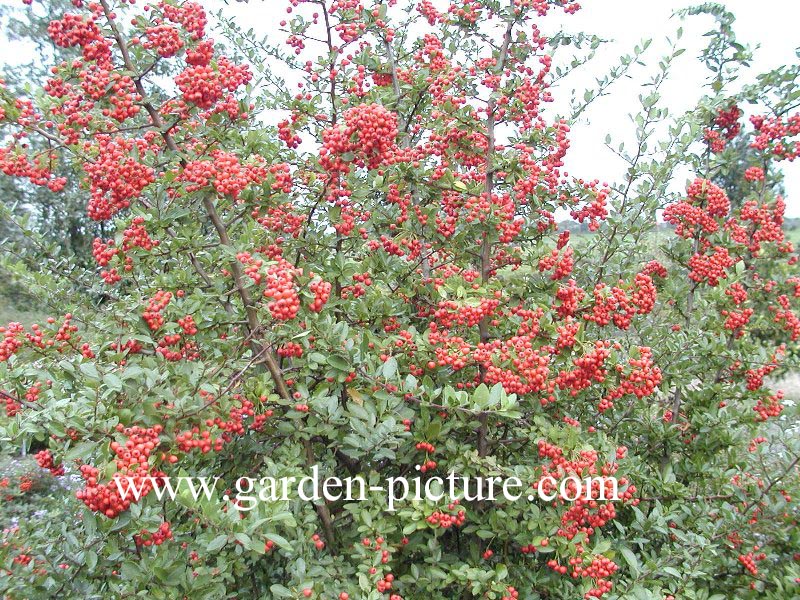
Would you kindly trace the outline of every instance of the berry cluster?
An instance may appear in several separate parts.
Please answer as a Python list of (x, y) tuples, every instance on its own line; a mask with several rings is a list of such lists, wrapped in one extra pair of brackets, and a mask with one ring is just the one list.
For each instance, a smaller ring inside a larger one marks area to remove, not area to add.
[(198, 44), (193, 48), (187, 50), (185, 58), (186, 63), (193, 66), (205, 66), (210, 63), (214, 55), (213, 42), (212, 40), (204, 40)]
[(183, 331), (184, 335), (191, 336), (197, 334), (198, 329), (194, 320), (191, 315), (186, 315), (186, 316), (177, 320), (178, 325), (180, 326)]
[(97, 221), (108, 220), (120, 211), (130, 206), (132, 200), (139, 197), (144, 189), (155, 180), (155, 174), (152, 168), (138, 161), (134, 157), (143, 155), (149, 150), (149, 144), (144, 140), (134, 140), (102, 134), (97, 134), (94, 143), (86, 142), (85, 151), (97, 153), (95, 160), (84, 165), (91, 196), (87, 207), (89, 217)]
[(85, 17), (74, 14), (66, 14), (62, 19), (51, 21), (47, 29), (50, 37), (57, 46), (68, 48), (78, 46), (82, 49), (83, 58), (87, 61), (96, 61), (102, 64), (108, 64), (111, 56), (111, 45), (104, 37), (94, 18), (90, 16)]
[(538, 266), (540, 272), (552, 270), (551, 280), (559, 280), (567, 278), (571, 274), (574, 265), (573, 256), (573, 250), (571, 246), (568, 246), (561, 255), (558, 249), (553, 250), (549, 256), (540, 259)]
[(332, 288), (332, 284), (321, 279), (313, 279), (309, 285), (309, 289), (314, 295), (314, 299), (309, 306), (309, 309), (314, 312), (320, 312), (329, 299)]
[(800, 319), (791, 308), (789, 297), (783, 294), (777, 297), (779, 307), (773, 306), (769, 307), (774, 314), (774, 323), (783, 323), (783, 329), (790, 333), (790, 337), (792, 341), (797, 341), (800, 337)]
[(205, 27), (207, 24), (207, 19), (204, 8), (198, 3), (190, 1), (185, 1), (178, 5), (169, 3), (162, 0), (158, 5), (158, 7), (169, 21), (180, 24), (185, 31), (195, 40), (199, 40), (203, 38), (205, 34)]
[(194, 192), (207, 187), (213, 187), (219, 194), (231, 196), (236, 201), (244, 189), (253, 184), (260, 184), (267, 177), (267, 169), (262, 165), (263, 159), (256, 155), (255, 160), (257, 164), (253, 165), (242, 165), (235, 155), (218, 150), (211, 152), (211, 160), (196, 160), (188, 162), (180, 175), (180, 179), (187, 182), (186, 193)]
[(629, 394), (641, 398), (652, 396), (662, 380), (662, 374), (660, 368), (655, 365), (652, 358), (652, 350), (647, 347), (638, 347), (639, 358), (631, 358), (628, 362), (629, 372), (624, 375), (625, 368), (621, 365), (617, 365), (616, 369), (622, 378), (619, 385), (611, 390), (600, 402), (598, 409), (601, 413), (613, 407), (613, 401)]
[(98, 482), (100, 470), (89, 465), (80, 465), (81, 476), (86, 480), (86, 486), (76, 492), (76, 496), (91, 510), (102, 514), (112, 519), (130, 507), (133, 494), (128, 494), (125, 499), (121, 497), (117, 483), (114, 479), (121, 477), (126, 477), (120, 488), (125, 489), (135, 488), (141, 491), (140, 498), (146, 496), (153, 488), (151, 476), (158, 476), (158, 473), (151, 473), (148, 460), (153, 450), (157, 447), (162, 429), (160, 425), (149, 428), (133, 427), (127, 428), (118, 423), (116, 430), (128, 438), (123, 445), (115, 441), (110, 444), (110, 448), (116, 455), (116, 463), (117, 471), (109, 482), (104, 485)]
[(51, 156), (38, 156), (31, 159), (12, 144), (8, 148), (0, 147), (0, 171), (8, 176), (28, 179), (33, 185), (45, 186), (53, 192), (59, 192), (64, 188), (67, 182), (67, 177), (55, 177), (46, 165), (52, 163)]
[[(437, 510), (427, 517), (426, 521), (435, 528), (448, 529), (452, 527), (461, 527), (466, 521), (466, 513), (463, 509), (459, 509), (453, 514), (443, 511)], [(457, 509), (458, 501), (448, 504), (448, 510), (452, 511)]]
[(175, 82), (182, 93), (185, 102), (194, 104), (202, 109), (210, 109), (218, 102), (224, 98), (226, 90), (231, 92), (247, 84), (253, 76), (247, 65), (237, 65), (225, 57), (219, 57), (216, 62), (216, 67), (211, 64), (199, 65), (189, 65), (175, 77)]
[(3, 337), (0, 341), (0, 362), (5, 362), (19, 350), (25, 344), (20, 338), (25, 330), (21, 324), (16, 322), (12, 322), (5, 326), (0, 326), (0, 333)]
[(755, 310), (751, 308), (740, 310), (722, 310), (720, 314), (726, 318), (724, 325), (725, 329), (735, 332), (736, 338), (741, 337), (746, 333), (742, 328), (748, 323)]
[(159, 546), (168, 540), (173, 538), (173, 534), (171, 530), (169, 522), (163, 522), (159, 528), (152, 532), (144, 529), (138, 534), (134, 536), (134, 541), (137, 546), (142, 546), (146, 547), (155, 546)]
[[(779, 196), (773, 204), (760, 204), (754, 200), (746, 200), (740, 209), (737, 217), (726, 222), (725, 227), (730, 233), (734, 241), (745, 246), (753, 256), (758, 256), (762, 249), (762, 243), (772, 242), (778, 244), (784, 241), (785, 236), (783, 230), (785, 203)], [(791, 248), (778, 246), (780, 251), (791, 252)]]
[[(159, 245), (160, 241), (151, 239), (144, 226), (145, 219), (138, 215), (132, 221), (130, 226), (124, 230), (121, 247), (116, 247), (114, 240), (110, 239), (104, 242), (98, 237), (93, 240), (92, 254), (99, 266), (106, 267), (116, 255), (122, 258), (124, 263), (123, 270), (128, 272), (133, 270), (133, 257), (128, 254), (133, 248), (140, 248), (148, 252)], [(100, 275), (107, 283), (112, 284), (122, 280), (116, 267), (109, 270), (101, 270)]]
[(283, 259), (279, 259), (278, 262), (268, 267), (266, 275), (266, 286), (263, 294), (265, 298), (271, 298), (267, 306), (274, 319), (281, 320), (290, 320), (295, 318), (300, 308), (300, 299), (293, 280), (302, 272)]
[(772, 417), (778, 417), (782, 412), (784, 407), (782, 402), (783, 396), (783, 391), (779, 391), (775, 394), (767, 394), (759, 398), (753, 409), (757, 414), (756, 421), (765, 421)]
[(145, 321), (151, 330), (155, 331), (164, 325), (165, 319), (161, 313), (172, 299), (172, 293), (158, 290), (153, 298), (149, 299), (147, 306), (142, 316)]
[(766, 554), (762, 552), (755, 554), (751, 551), (746, 554), (738, 556), (738, 561), (742, 564), (745, 569), (755, 576), (759, 575), (759, 571), (755, 562), (763, 560), (766, 558)]
[(688, 238), (701, 234), (708, 234), (716, 232), (719, 228), (718, 219), (726, 216), (730, 210), (730, 202), (723, 190), (708, 180), (697, 178), (688, 186), (686, 200), (668, 205), (664, 212), (664, 220), (676, 226), (675, 234)]
[(800, 113), (796, 112), (786, 117), (778, 116), (769, 117), (757, 116), (751, 117), (751, 122), (758, 133), (751, 144), (752, 148), (762, 151), (773, 156), (778, 160), (793, 160), (800, 156), (800, 140), (792, 140), (791, 137), (800, 135)]
[(748, 369), (745, 374), (746, 380), (746, 388), (750, 391), (754, 391), (758, 390), (763, 386), (764, 378), (773, 372), (778, 368), (780, 360), (784, 354), (786, 349), (785, 344), (782, 344), (771, 357), (769, 362), (766, 364), (754, 369)]
[(52, 475), (57, 476), (63, 475), (65, 471), (63, 464), (56, 466), (52, 455), (49, 450), (40, 450), (34, 457), (40, 467), (44, 469), (48, 469)]
[(611, 190), (604, 184), (605, 187), (599, 188), (597, 182), (591, 182), (585, 186), (585, 192), (591, 199), (578, 208), (570, 210), (571, 216), (581, 223), (588, 221), (588, 227), (590, 231), (598, 231), (601, 221), (605, 220), (608, 215), (607, 202)]
[(650, 313), (655, 305), (657, 293), (656, 288), (650, 275), (640, 271), (635, 277), (627, 291), (621, 287), (613, 286), (610, 291), (606, 293), (606, 285), (602, 283), (597, 284), (593, 292), (594, 300), (591, 314), (583, 315), (584, 319), (591, 321), (601, 326), (607, 325), (613, 321), (616, 326), (624, 330), (629, 328), (635, 315), (642, 315)]
[(341, 222), (337, 224), (337, 230), (346, 235), (354, 229), (353, 212), (349, 198), (350, 194), (344, 178), (350, 171), (350, 162), (360, 167), (375, 169), (383, 164), (400, 160), (396, 155), (397, 119), (396, 115), (379, 104), (363, 104), (348, 109), (344, 114), (344, 125), (337, 125), (324, 130), (322, 134), (323, 147), (319, 150), (320, 164), (328, 174), (328, 200), (342, 207)]
[(754, 166), (748, 167), (745, 171), (744, 176), (747, 181), (756, 182), (765, 180), (765, 173), (763, 169), (759, 167)]
[(147, 49), (155, 49), (158, 55), (165, 59), (174, 56), (182, 49), (184, 44), (180, 37), (178, 30), (170, 25), (163, 24), (159, 24), (146, 29), (145, 33), (147, 40), (142, 46)]
[(726, 109), (719, 109), (714, 120), (714, 127), (705, 129), (704, 134), (704, 138), (709, 145), (711, 152), (716, 153), (720, 153), (725, 149), (727, 142), (737, 136), (741, 130), (741, 125), (739, 119), (743, 113), (735, 103)]
[(710, 286), (714, 287), (718, 285), (721, 279), (727, 279), (727, 270), (736, 264), (738, 260), (730, 255), (727, 248), (720, 246), (715, 246), (712, 254), (695, 253), (689, 260), (688, 265), (690, 269), (689, 278), (699, 283), (705, 282)]
[(277, 349), (277, 354), (282, 357), (295, 357), (300, 358), (303, 354), (303, 348), (301, 345), (294, 342), (287, 342)]

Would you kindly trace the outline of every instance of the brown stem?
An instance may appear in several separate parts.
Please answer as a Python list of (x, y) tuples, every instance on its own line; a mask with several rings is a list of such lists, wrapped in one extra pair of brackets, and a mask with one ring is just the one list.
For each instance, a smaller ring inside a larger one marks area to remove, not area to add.
[[(331, 62), (330, 66), (331, 72), (334, 68), (336, 63), (336, 57), (337, 53), (334, 49), (332, 35), (332, 27), (330, 23), (330, 15), (325, 0), (319, 1), (323, 14), (326, 31), (326, 41)], [(332, 110), (331, 118), (331, 122), (334, 126), (337, 121), (336, 94), (335, 78), (330, 78), (330, 89), (329, 93), (330, 97)]]
[[(264, 348), (256, 341), (260, 326), (257, 311), (249, 292), (244, 283), (241, 265), (237, 260), (232, 260), (230, 265), (235, 287), (245, 309), (249, 332), (251, 349), (255, 355), (264, 354), (264, 362), (272, 378), (277, 391), (284, 400), (290, 401), (292, 397), (275, 356), (268, 348)], [(152, 124), (160, 133), (167, 147), (180, 156), (179, 149), (169, 130), (165, 127), (163, 119), (153, 105), (145, 100), (146, 94), (140, 78), (134, 79), (137, 91), (142, 98), (142, 105), (150, 117)], [(203, 205), (208, 216), (216, 230), (221, 244), (230, 248), (234, 248), (224, 223), (218, 214), (212, 198), (206, 194), (203, 199)], [(135, 69), (123, 38), (111, 15), (108, 0), (99, 0), (102, 6), (126, 68), (132, 73)], [(331, 519), (327, 506), (314, 506), (323, 525), (331, 549), (335, 546)], [(313, 450), (309, 456), (310, 446), (306, 446), (306, 455), (313, 461)], [(180, 157), (180, 164), (185, 166), (186, 160)]]
[(28, 408), (36, 408), (38, 411), (41, 407), (33, 403), (28, 402), (19, 398), (16, 398), (2, 390), (0, 390), (0, 396), (17, 403)]
[(797, 456), (786, 468), (783, 473), (771, 481), (758, 497), (749, 503), (744, 509), (741, 514), (744, 516), (766, 496), (774, 486), (793, 470), (800, 462), (800, 456)]
[[(411, 135), (409, 131), (409, 125), (412, 119), (412, 115), (405, 117), (399, 113), (399, 106), (402, 96), (397, 65), (391, 43), (385, 38), (382, 39), (386, 51), (387, 57), (391, 72), (393, 88), (395, 95), (395, 108), (400, 119), (398, 126), (398, 131), (402, 133), (401, 147), (406, 150), (410, 149), (411, 145)], [(430, 279), (431, 271), (429, 256), (425, 252), (425, 248), (427, 241), (424, 232), (424, 226), (420, 227), (421, 234), (420, 236), (423, 243), (423, 255), (421, 263), (422, 271), (424, 279)], [(419, 195), (417, 192), (415, 182), (410, 182), (412, 201), (413, 206), (419, 206), (420, 202)], [(425, 92), (421, 90), (418, 102), (418, 104)]]
[[(320, 504), (313, 504), (323, 528), (323, 532), (330, 551), (335, 554), (336, 548), (336, 537), (334, 531), (332, 516), (325, 500)], [(303, 443), (306, 460), (306, 465), (309, 469), (317, 464), (311, 440), (304, 440)]]
[[(687, 297), (684, 329), (690, 330), (692, 314), (694, 309), (694, 304), (697, 282), (696, 282), (691, 286)], [(681, 389), (676, 387), (673, 397), (672, 412), (672, 421), (673, 423), (677, 422), (678, 416), (681, 406), (682, 398)], [(695, 255), (699, 249), (699, 237), (694, 239), (693, 252)]]
[[(495, 150), (495, 116), (496, 102), (494, 98), (490, 96), (486, 111), (486, 130), (487, 142), (485, 187), (484, 192), (487, 200), (490, 204), (494, 187), (494, 172), (493, 161)], [(481, 280), (484, 285), (489, 282), (491, 270), (491, 242), (489, 233), (485, 232), (482, 239), (480, 254), (480, 264)], [(508, 55), (513, 28), (517, 21), (513, 19), (508, 22), (503, 39), (495, 72), (502, 75)], [(479, 457), (485, 457), (488, 451), (487, 437), (488, 433), (488, 415), (483, 411), (478, 417), (479, 425), (477, 433), (478, 438), (477, 447)], [(480, 343), (485, 344), (489, 339), (488, 321), (485, 316), (479, 323)], [(484, 377), (484, 370), (481, 366), (481, 381)]]

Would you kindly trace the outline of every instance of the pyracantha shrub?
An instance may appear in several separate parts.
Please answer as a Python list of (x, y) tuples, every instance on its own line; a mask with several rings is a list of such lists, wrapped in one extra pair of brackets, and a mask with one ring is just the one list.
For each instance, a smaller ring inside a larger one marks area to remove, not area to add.
[[(369, 2), (362, 0), (291, 0), (280, 28), (287, 48), (269, 49), (228, 23), (215, 43), (202, 5), (171, 0), (148, 4), (75, 1), (66, 14), (51, 14), (47, 32), (59, 56), (31, 99), (0, 92), (0, 171), (59, 193), (67, 182), (47, 167), (56, 154), (70, 161), (73, 178), (85, 190), (86, 212), (103, 227), (92, 248), (96, 271), (85, 277), (46, 268), (29, 281), (67, 314), (40, 324), (0, 326), (0, 391), (5, 407), (1, 436), (9, 448), (36, 446), (36, 461), (46, 475), (64, 481), (63, 517), (4, 530), (2, 588), (7, 597), (128, 597), (146, 590), (154, 598), (557, 598), (789, 598), (798, 595), (797, 445), (785, 436), (790, 403), (767, 383), (795, 356), (800, 329), (797, 256), (783, 229), (785, 202), (767, 182), (768, 166), (797, 157), (800, 129), (796, 108), (747, 121), (720, 65), (713, 93), (669, 130), (677, 139), (649, 145), (655, 127), (667, 118), (655, 95), (644, 97), (637, 152), (621, 185), (576, 177), (565, 171), (574, 121), (550, 109), (561, 72), (554, 49), (571, 39), (548, 19), (553, 11), (571, 14), (581, 7), (572, 0)], [(428, 497), (387, 507), (385, 494), (370, 494), (364, 501), (284, 499), (248, 505), (240, 477), (304, 477), (316, 466), (327, 476), (359, 476), (375, 487), (394, 477), (419, 477), (423, 487), (438, 477), (519, 477), (524, 489), (521, 500)], [(758, 192), (735, 204), (716, 178), (737, 135), (750, 140), (743, 179)], [(570, 475), (592, 479), (587, 497), (541, 499), (527, 494)], [(165, 501), (167, 482), (187, 475), (219, 477), (208, 498), (185, 489)], [(734, 49), (726, 14), (709, 7), (723, 23), (710, 53)], [(272, 72), (268, 59), (283, 59), (300, 85), (289, 90)], [(609, 499), (599, 476), (617, 478), (619, 499)], [(686, 165), (693, 175), (680, 194), (670, 193)], [(34, 485), (28, 477), (4, 501), (15, 502)], [(777, 95), (796, 72), (774, 77)], [(138, 489), (136, 497), (122, 497), (122, 480)], [(663, 79), (677, 53), (661, 63)]]

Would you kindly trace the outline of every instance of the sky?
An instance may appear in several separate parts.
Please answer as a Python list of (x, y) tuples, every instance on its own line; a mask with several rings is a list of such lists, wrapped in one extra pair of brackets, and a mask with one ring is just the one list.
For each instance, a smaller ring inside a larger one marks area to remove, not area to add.
[[(671, 79), (661, 89), (663, 101), (675, 115), (692, 108), (704, 92), (702, 87), (709, 73), (697, 58), (707, 39), (702, 36), (715, 25), (711, 16), (698, 16), (683, 20), (673, 16), (673, 12), (701, 2), (689, 0), (585, 0), (577, 14), (560, 17), (554, 12), (543, 22), (557, 28), (561, 25), (570, 30), (591, 33), (610, 41), (602, 46), (593, 60), (554, 91), (556, 99), (569, 97), (574, 87), (580, 96), (599, 77), (604, 76), (623, 54), (630, 54), (636, 45), (649, 38), (653, 41), (643, 59), (647, 66), (633, 69), (631, 79), (620, 81), (610, 91), (610, 95), (595, 102), (572, 129), (570, 148), (565, 165), (571, 174), (612, 183), (623, 179), (627, 165), (605, 146), (606, 135), (610, 134), (615, 148), (622, 142), (633, 145), (636, 131), (629, 115), (638, 111), (641, 85), (653, 76), (659, 60), (669, 49), (667, 38), (674, 40), (679, 26), (685, 30), (679, 44), (688, 49), (676, 62)], [(800, 2), (793, 0), (731, 0), (720, 2), (737, 17), (734, 29), (740, 42), (753, 48), (755, 55), (750, 68), (741, 75), (745, 84), (757, 74), (798, 61), (795, 50), (800, 47), (800, 34), (796, 25), (800, 20)], [(276, 24), (286, 17), (285, 2), (281, 0), (255, 0), (225, 3), (221, 0), (206, 0), (204, 5), (211, 11), (220, 10), (247, 29), (251, 27), (261, 35), (275, 34)], [(785, 177), (787, 216), (800, 217), (800, 161), (793, 163), (781, 162)], [(688, 173), (679, 181), (675, 181), (675, 190), (684, 189)], [(567, 106), (556, 103), (555, 109), (566, 112)]]
[[(568, 166), (576, 173), (590, 170), (588, 177), (609, 178), (615, 172), (620, 179), (627, 166), (603, 144), (608, 133), (616, 142), (633, 142), (635, 127), (628, 116), (637, 110), (641, 83), (654, 74), (659, 58), (668, 51), (667, 36), (674, 40), (677, 28), (683, 26), (684, 33), (680, 43), (688, 49), (677, 61), (672, 77), (662, 88), (662, 101), (675, 115), (693, 107), (703, 93), (702, 86), (708, 73), (697, 58), (706, 41), (703, 34), (714, 27), (713, 17), (697, 16), (682, 20), (672, 16), (675, 11), (700, 2), (681, 0), (586, 0), (581, 11), (570, 17), (570, 26), (589, 31), (613, 41), (604, 47), (586, 71), (602, 75), (619, 56), (630, 52), (635, 45), (645, 39), (653, 40), (644, 61), (648, 66), (634, 71), (632, 79), (620, 83), (611, 90), (610, 96), (601, 99), (588, 111), (587, 118), (573, 128)], [(800, 20), (800, 3), (793, 0), (731, 0), (721, 3), (736, 16), (734, 30), (739, 41), (753, 48), (754, 54), (750, 69), (741, 75), (742, 83), (748, 83), (758, 74), (784, 65), (797, 63), (796, 49), (800, 46), (797, 24)], [(781, 163), (785, 178), (787, 216), (800, 217), (800, 161)], [(586, 87), (592, 82), (590, 75), (580, 82)]]
[[(574, 15), (545, 20), (557, 28), (561, 23), (570, 30), (590, 32), (610, 41), (602, 46), (594, 60), (561, 84), (554, 92), (555, 97), (567, 98), (574, 88), (582, 98), (583, 90), (608, 71), (621, 55), (631, 53), (636, 45), (647, 39), (654, 40), (643, 59), (646, 65), (633, 70), (629, 79), (618, 82), (610, 91), (610, 95), (595, 102), (573, 128), (566, 167), (569, 172), (584, 178), (612, 182), (622, 180), (627, 165), (604, 145), (606, 135), (610, 134), (614, 148), (621, 142), (631, 145), (636, 141), (630, 115), (639, 110), (638, 97), (644, 83), (654, 74), (658, 61), (668, 49), (667, 37), (674, 40), (677, 27), (683, 27), (684, 33), (680, 43), (688, 49), (677, 61), (671, 78), (661, 89), (662, 100), (675, 115), (692, 107), (703, 93), (702, 86), (708, 73), (696, 58), (706, 41), (701, 35), (713, 27), (713, 18), (709, 16), (692, 17), (683, 21), (673, 15), (674, 11), (700, 2), (688, 0), (584, 0), (582, 9)], [(737, 17), (734, 28), (739, 41), (754, 48), (754, 60), (741, 79), (746, 82), (757, 74), (798, 60), (795, 51), (800, 45), (797, 24), (800, 20), (800, 2), (793, 0), (730, 0), (721, 3)], [(284, 0), (255, 0), (225, 3), (221, 0), (200, 0), (210, 13), (221, 10), (246, 30), (252, 27), (259, 35), (274, 35), (283, 41), (285, 34), (277, 31), (277, 23), (286, 16)], [(785, 177), (787, 216), (800, 217), (800, 161), (793, 163), (781, 162)], [(0, 66), (7, 60), (30, 60), (30, 55), (20, 48), (13, 52), (0, 52)], [(0, 0), (0, 4), (19, 5), (20, 0)], [(685, 180), (675, 182), (676, 189), (683, 188)], [(566, 106), (555, 105), (554, 110), (566, 111)]]

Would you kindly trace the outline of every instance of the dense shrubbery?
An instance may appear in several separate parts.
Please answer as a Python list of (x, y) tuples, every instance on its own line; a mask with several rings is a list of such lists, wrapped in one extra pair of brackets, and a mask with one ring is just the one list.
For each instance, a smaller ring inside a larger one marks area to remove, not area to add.
[[(64, 515), (4, 532), (2, 588), (9, 597), (130, 597), (147, 588), (147, 597), (392, 598), (788, 598), (798, 595), (800, 535), (796, 526), (800, 443), (791, 428), (798, 411), (763, 383), (779, 373), (799, 336), (797, 255), (782, 231), (784, 205), (769, 167), (796, 158), (800, 131), (793, 67), (767, 74), (737, 95), (726, 88), (747, 53), (732, 37), (732, 17), (718, 6), (705, 6), (719, 21), (704, 58), (714, 73), (708, 96), (690, 114), (674, 116), (660, 105), (658, 92), (680, 50), (664, 58), (643, 101), (626, 181), (613, 185), (567, 177), (562, 168), (570, 143), (570, 122), (549, 115), (552, 41), (544, 35), (550, 10), (577, 11), (576, 3), (532, 0), (408, 4), (292, 0), (286, 24), (290, 53), (258, 43), (228, 23), (232, 52), (211, 41), (201, 5), (166, 1), (144, 7), (76, 2), (73, 10), (53, 17), (47, 32), (63, 55), (32, 97), (2, 91), (0, 171), (57, 194), (80, 181), (89, 217), (109, 232), (92, 244), (97, 273), (90, 277), (43, 257), (39, 273), (11, 257), (3, 265), (61, 313), (37, 325), (8, 324), (0, 341), (4, 443), (8, 452), (34, 441), (45, 477), (81, 474), (78, 492), (54, 496)], [(239, 476), (304, 476), (315, 464), (326, 474), (359, 475), (374, 483), (399, 475), (516, 475), (531, 486), (550, 474), (615, 474), (623, 484), (621, 502), (406, 502), (390, 513), (380, 495), (363, 502), (275, 502), (241, 514), (223, 500), (158, 502), (153, 489), (139, 502), (122, 501), (113, 480), (119, 476), (220, 475), (231, 490)], [(733, 154), (746, 163), (735, 204), (715, 181), (732, 175)], [(280, 58), (303, 83), (289, 92), (263, 61)], [(577, 242), (556, 224), (567, 215), (593, 232)], [(693, 178), (680, 196), (669, 192), (680, 169), (689, 165)], [(276, 129), (261, 124), (261, 111), (278, 107), (286, 112)], [(746, 99), (761, 102), (749, 121), (739, 111)]]

